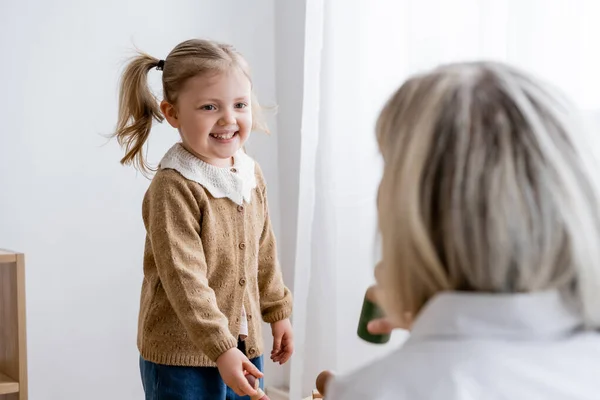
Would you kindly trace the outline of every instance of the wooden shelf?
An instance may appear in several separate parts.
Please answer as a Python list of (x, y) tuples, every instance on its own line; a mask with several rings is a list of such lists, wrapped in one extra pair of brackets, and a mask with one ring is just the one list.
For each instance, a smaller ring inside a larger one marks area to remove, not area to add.
[(5, 375), (1, 373), (0, 374), (0, 395), (5, 394), (19, 393), (19, 383), (14, 380), (11, 379)]
[(27, 367), (27, 360), (25, 290), (25, 254), (0, 249), (0, 400), (28, 400)]
[(11, 252), (7, 250), (0, 249), (0, 263), (5, 263), (16, 262), (17, 257), (17, 253)]

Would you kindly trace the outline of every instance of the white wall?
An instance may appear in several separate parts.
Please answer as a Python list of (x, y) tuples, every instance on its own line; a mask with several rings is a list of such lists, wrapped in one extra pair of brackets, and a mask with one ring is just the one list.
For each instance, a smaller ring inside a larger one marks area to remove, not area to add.
[[(281, 262), (285, 281), (289, 284), (293, 292), (295, 287), (294, 274), (296, 253), (299, 183), (301, 123), (302, 113), (304, 66), (304, 41), (306, 0), (295, 0), (293, 1), (276, 1), (275, 6), (276, 84), (278, 105), (277, 121), (278, 125), (279, 187), (279, 192), (281, 216), (281, 231), (278, 239), (281, 252)], [(294, 357), (291, 362), (287, 364), (272, 377), (275, 385), (282, 387), (289, 387), (290, 364), (298, 357)], [(292, 321), (296, 327), (296, 319), (292, 317)]]
[(281, 213), (281, 222), (286, 228), (282, 230), (279, 240), (282, 245), (282, 262), (284, 266), (284, 273), (289, 277), (290, 282), (293, 278), (293, 265), (295, 257), (299, 177), (301, 124), (303, 92), (304, 66), (304, 46), (305, 14), (306, 0), (296, 0), (291, 2), (276, 2), (275, 8), (276, 52), (276, 73), (278, 108), (277, 120), (279, 131), (278, 145)]
[[(27, 309), (30, 391), (32, 400), (121, 400), (138, 399), (142, 397), (135, 344), (144, 234), (140, 206), (148, 181), (133, 170), (119, 166), (120, 150), (115, 142), (107, 143), (101, 135), (110, 133), (115, 124), (118, 73), (133, 44), (157, 57), (165, 57), (174, 44), (191, 37), (205, 36), (231, 42), (246, 55), (253, 67), (258, 94), (264, 104), (275, 104), (274, 0), (239, 1), (145, 0), (107, 0), (100, 2), (65, 0), (33, 0), (9, 2), (2, 0), (0, 14), (0, 122), (0, 246), (26, 252)], [(257, 135), (249, 147), (262, 166), (270, 186), (270, 199), (276, 232), (280, 234), (276, 126), (272, 125), (275, 134), (271, 137)], [(153, 162), (177, 139), (176, 133), (164, 125), (153, 131), (149, 156)], [(160, 77), (159, 72), (151, 71), (151, 79), (157, 88)], [(277, 369), (267, 360), (269, 377)]]

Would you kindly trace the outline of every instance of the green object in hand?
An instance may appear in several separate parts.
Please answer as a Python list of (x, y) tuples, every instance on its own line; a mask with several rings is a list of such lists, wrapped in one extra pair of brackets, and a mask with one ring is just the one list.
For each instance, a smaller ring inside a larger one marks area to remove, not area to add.
[(370, 287), (367, 291), (365, 295), (359, 321), (357, 333), (360, 338), (368, 342), (375, 344), (386, 344), (390, 339), (391, 334), (375, 335), (369, 333), (367, 326), (370, 321), (384, 317), (385, 315), (383, 311), (374, 301), (374, 287)]

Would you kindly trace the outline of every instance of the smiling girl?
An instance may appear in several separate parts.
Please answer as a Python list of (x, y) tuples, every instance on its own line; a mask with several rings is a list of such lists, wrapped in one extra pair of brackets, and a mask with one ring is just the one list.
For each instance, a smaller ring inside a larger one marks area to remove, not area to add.
[[(292, 309), (291, 293), (284, 284), (277, 258), (275, 239), (270, 221), (265, 180), (257, 163), (242, 150), (253, 129), (263, 129), (248, 67), (242, 56), (232, 46), (205, 40), (188, 40), (176, 46), (164, 61), (142, 53), (134, 58), (125, 69), (121, 83), (119, 114), (116, 137), (125, 150), (123, 164), (132, 164), (147, 174), (151, 169), (144, 157), (144, 146), (149, 136), (153, 120), (161, 122), (165, 119), (177, 130), (181, 139), (163, 157), (144, 198), (142, 211), (146, 234), (138, 334), (141, 376), (147, 400), (192, 399), (226, 400), (257, 393), (244, 376), (248, 373), (262, 379), (263, 355), (261, 320), (271, 324), (274, 342), (271, 358), (274, 362), (285, 363), (293, 352), (292, 328), (289, 319)], [(147, 73), (154, 68), (163, 71), (162, 79), (164, 100), (159, 104), (148, 87)]]

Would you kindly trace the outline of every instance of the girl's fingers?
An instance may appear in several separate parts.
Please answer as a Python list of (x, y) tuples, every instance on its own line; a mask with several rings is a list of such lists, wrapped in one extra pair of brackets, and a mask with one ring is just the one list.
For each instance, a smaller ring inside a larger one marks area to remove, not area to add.
[[(263, 377), (263, 373), (253, 364), (248, 360), (244, 362), (243, 366), (247, 373), (252, 375), (257, 378), (261, 378)], [(248, 381), (245, 379), (244, 377), (244, 381)]]
[(257, 391), (250, 384), (246, 378), (243, 374), (239, 374), (236, 378), (237, 384), (237, 388), (233, 388), (237, 395), (242, 396), (249, 395), (247, 396), (252, 396), (257, 394)]

